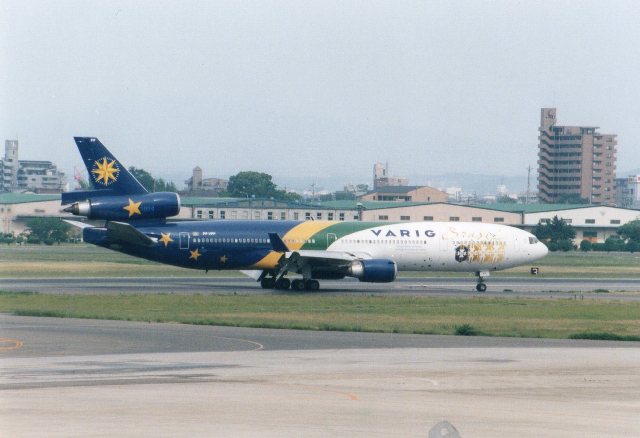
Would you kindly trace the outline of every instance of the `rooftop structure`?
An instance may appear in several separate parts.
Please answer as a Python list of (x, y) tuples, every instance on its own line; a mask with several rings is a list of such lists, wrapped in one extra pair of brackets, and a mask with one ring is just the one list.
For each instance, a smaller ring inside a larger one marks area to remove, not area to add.
[(218, 194), (225, 191), (228, 186), (228, 180), (220, 178), (203, 178), (203, 174), (202, 169), (197, 165), (193, 170), (192, 177), (185, 181), (187, 188), (187, 192), (190, 194), (201, 195), (199, 194), (205, 195)]

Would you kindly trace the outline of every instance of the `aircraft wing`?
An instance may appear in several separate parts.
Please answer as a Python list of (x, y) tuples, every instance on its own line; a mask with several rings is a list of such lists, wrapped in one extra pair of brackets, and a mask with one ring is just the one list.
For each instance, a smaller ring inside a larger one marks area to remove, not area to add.
[(134, 227), (130, 224), (116, 221), (110, 221), (107, 225), (107, 237), (111, 240), (115, 242), (145, 246), (151, 246), (156, 244), (157, 240), (146, 235)]
[(365, 253), (338, 251), (310, 250), (299, 250), (297, 251), (291, 251), (284, 254), (280, 262), (279, 272), (275, 277), (279, 277), (288, 272), (304, 273), (305, 270), (333, 272), (338, 273), (347, 269), (354, 260), (364, 260), (373, 258), (369, 254)]
[(356, 260), (371, 259), (370, 255), (366, 253), (360, 252), (330, 251), (318, 250), (297, 250), (299, 251), (286, 252), (287, 258), (294, 257), (294, 256), (303, 259), (311, 260), (332, 264), (342, 265), (343, 264), (349, 264), (349, 262)]

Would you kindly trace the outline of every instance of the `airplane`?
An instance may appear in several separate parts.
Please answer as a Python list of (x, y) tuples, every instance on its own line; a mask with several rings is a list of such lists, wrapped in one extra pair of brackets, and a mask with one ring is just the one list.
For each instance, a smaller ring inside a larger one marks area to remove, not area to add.
[[(449, 271), (474, 273), (477, 278), (476, 291), (486, 292), (486, 279), (492, 272), (530, 263), (545, 256), (549, 250), (535, 236), (521, 229), (499, 224), (453, 222), (380, 222), (236, 220), (169, 220), (181, 211), (179, 194), (167, 192), (148, 192), (113, 154), (96, 137), (73, 137), (91, 178), (92, 190), (62, 192), (63, 211), (92, 220), (105, 221), (103, 227), (73, 220), (66, 221), (82, 229), (83, 240), (91, 244), (161, 263), (199, 270), (239, 270), (252, 274), (264, 289), (317, 291), (321, 287), (319, 281), (353, 277), (362, 282), (384, 283), (395, 281), (398, 271)], [(298, 274), (301, 278), (289, 279), (288, 274)]]

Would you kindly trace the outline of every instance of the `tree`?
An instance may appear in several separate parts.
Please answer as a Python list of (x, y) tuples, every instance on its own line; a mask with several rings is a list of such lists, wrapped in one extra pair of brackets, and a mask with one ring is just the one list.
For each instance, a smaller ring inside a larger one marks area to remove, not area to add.
[(585, 239), (580, 242), (580, 250), (584, 252), (591, 251), (593, 247), (593, 245), (591, 241)]
[(507, 195), (501, 195), (503, 196), (499, 196), (496, 201), (497, 203), (506, 204), (515, 204), (517, 203), (517, 199), (515, 199)]
[(633, 241), (640, 244), (640, 220), (634, 220), (625, 224), (618, 228), (617, 233), (623, 240), (628, 241)]
[(268, 174), (252, 171), (242, 171), (235, 175), (230, 177), (227, 190), (228, 194), (233, 197), (248, 197), (269, 198), (277, 196), (277, 186), (272, 181), (272, 176)]
[(261, 198), (271, 198), (279, 200), (293, 201), (297, 201), (301, 200), (301, 196), (295, 193), (290, 193), (283, 190), (279, 190), (272, 180), (272, 176), (268, 174), (254, 171), (242, 171), (235, 175), (230, 177), (227, 190), (224, 195), (233, 197), (244, 198), (252, 197)]
[(3, 233), (1, 234), (0, 235), (0, 243), (5, 243), (8, 245), (16, 241), (14, 234), (13, 236), (13, 233)]
[(629, 252), (634, 253), (640, 251), (640, 242), (633, 240), (630, 239), (626, 244), (625, 246), (625, 250)]
[(177, 192), (177, 188), (173, 182), (166, 182), (161, 178), (155, 179), (150, 173), (143, 169), (130, 166), (129, 171), (148, 191), (153, 192)]
[(32, 243), (44, 243), (49, 244), (67, 242), (71, 239), (69, 234), (71, 229), (70, 225), (57, 218), (47, 217), (39, 217), (27, 219), (26, 224), (29, 231), (27, 242)]
[(533, 233), (539, 239), (546, 242), (556, 243), (561, 240), (570, 240), (576, 237), (576, 232), (574, 228), (556, 215), (552, 219), (549, 223), (540, 223), (534, 228)]
[(604, 247), (605, 251), (609, 252), (614, 251), (622, 251), (626, 248), (625, 247), (624, 241), (617, 236), (611, 236), (606, 239), (604, 243)]
[(557, 246), (558, 250), (565, 252), (570, 251), (575, 249), (574, 245), (570, 239), (561, 239), (557, 241)]
[(81, 190), (91, 190), (91, 186), (87, 180), (83, 178), (78, 178), (77, 181)]

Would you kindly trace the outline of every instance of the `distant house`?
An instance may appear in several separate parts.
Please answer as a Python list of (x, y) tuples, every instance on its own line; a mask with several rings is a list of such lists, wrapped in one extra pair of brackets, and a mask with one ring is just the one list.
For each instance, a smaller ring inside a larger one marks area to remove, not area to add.
[(192, 177), (185, 181), (188, 194), (195, 195), (209, 196), (218, 194), (225, 191), (228, 186), (228, 180), (220, 178), (203, 178), (202, 173), (202, 169), (197, 165), (193, 170)]
[(380, 201), (403, 202), (446, 202), (448, 199), (448, 193), (428, 186), (384, 186), (359, 197), (359, 200), (366, 201)]

